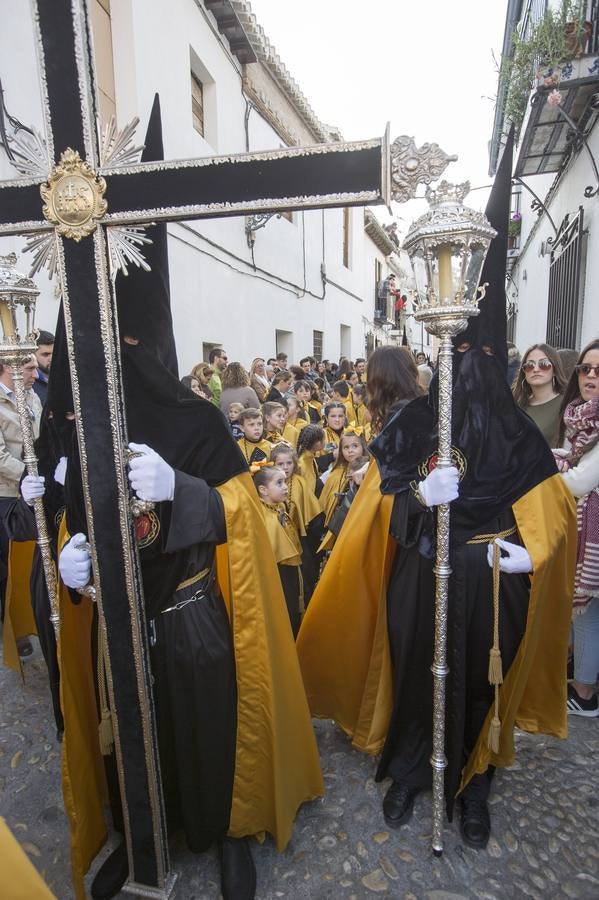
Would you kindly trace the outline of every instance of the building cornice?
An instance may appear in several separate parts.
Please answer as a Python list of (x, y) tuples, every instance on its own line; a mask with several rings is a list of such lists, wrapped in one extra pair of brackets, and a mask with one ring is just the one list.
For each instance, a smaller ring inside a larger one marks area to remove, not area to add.
[(365, 232), (381, 252), (386, 256), (390, 255), (397, 252), (398, 248), (390, 238), (371, 210), (367, 208), (364, 211), (364, 228)]
[(252, 10), (249, 0), (231, 0), (232, 6), (246, 34), (258, 61), (265, 67), (281, 89), (317, 142), (328, 142), (341, 139), (341, 135), (337, 130), (326, 125), (319, 120), (298, 85), (289, 72), (275, 49), (258, 23)]

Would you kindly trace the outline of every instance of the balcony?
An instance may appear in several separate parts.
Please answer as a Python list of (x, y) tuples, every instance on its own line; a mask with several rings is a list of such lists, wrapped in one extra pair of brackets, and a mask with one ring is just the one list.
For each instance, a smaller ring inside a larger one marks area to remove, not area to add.
[[(555, 69), (549, 68), (540, 72), (536, 90), (530, 100), (530, 112), (520, 139), (520, 150), (514, 174), (519, 177), (559, 172), (571, 152), (577, 149), (582, 135), (588, 135), (593, 127), (599, 114), (599, 54), (596, 34), (591, 43), (596, 52), (570, 61)], [(557, 88), (563, 98), (559, 108), (547, 102), (549, 96)], [(561, 111), (569, 117), (578, 129), (576, 133)]]

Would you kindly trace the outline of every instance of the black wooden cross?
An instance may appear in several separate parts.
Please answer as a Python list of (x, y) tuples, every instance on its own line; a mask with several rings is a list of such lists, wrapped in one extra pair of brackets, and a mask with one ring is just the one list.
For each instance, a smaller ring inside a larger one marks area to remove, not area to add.
[[(90, 20), (86, 0), (32, 0), (42, 93), (46, 154), (35, 176), (0, 183), (0, 235), (48, 233), (54, 249), (64, 308), (97, 603), (107, 634), (109, 693), (115, 717), (116, 751), (130, 865), (130, 889), (152, 891), (152, 897), (166, 897), (170, 891), (169, 866), (139, 564), (129, 510), (124, 458), (126, 440), (115, 306), (109, 283), (107, 247), (111, 227), (271, 211), (387, 203), (412, 197), (418, 183), (438, 178), (451, 158), (431, 144), (417, 151), (411, 139), (401, 138), (389, 148), (386, 138), (346, 144), (338, 143), (260, 153), (169, 162), (102, 166), (101, 151), (96, 129), (97, 111), (93, 64), (90, 47)], [(81, 167), (75, 154), (90, 168)]]

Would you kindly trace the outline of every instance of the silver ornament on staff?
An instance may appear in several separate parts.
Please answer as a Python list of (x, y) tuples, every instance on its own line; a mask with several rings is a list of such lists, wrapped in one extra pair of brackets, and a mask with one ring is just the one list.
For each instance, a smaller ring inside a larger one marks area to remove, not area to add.
[[(38, 475), (37, 460), (34, 450), (34, 439), (31, 408), (27, 402), (22, 372), (22, 366), (31, 360), (37, 348), (37, 333), (35, 329), (35, 308), (39, 291), (33, 280), (15, 271), (17, 258), (15, 253), (0, 257), (0, 319), (2, 327), (2, 338), (0, 344), (0, 363), (12, 367), (16, 406), (19, 417), (23, 444), (23, 459), (28, 475)], [(41, 497), (32, 501), (38, 534), (38, 544), (40, 548), (51, 613), (50, 619), (58, 637), (59, 619), (56, 569), (52, 555), (43, 501)]]
[[(423, 324), (427, 331), (439, 339), (438, 364), (439, 382), (437, 467), (446, 468), (453, 465), (451, 444), (452, 428), (453, 349), (452, 338), (466, 328), (469, 317), (479, 315), (478, 304), (484, 295), (486, 286), (478, 287), (483, 264), (491, 241), (496, 234), (484, 214), (464, 206), (463, 200), (471, 188), (468, 182), (456, 186), (444, 181), (435, 188), (428, 188), (425, 195), (431, 209), (412, 224), (403, 243), (414, 270), (416, 289), (414, 293), (415, 319)], [(432, 744), (433, 806), (432, 848), (436, 857), (443, 853), (444, 773), (447, 763), (445, 752), (445, 684), (448, 671), (447, 652), (448, 583), (451, 572), (449, 555), (450, 539), (450, 504), (442, 504), (437, 507), (436, 554), (434, 572), (436, 576), (433, 675), (433, 739)]]

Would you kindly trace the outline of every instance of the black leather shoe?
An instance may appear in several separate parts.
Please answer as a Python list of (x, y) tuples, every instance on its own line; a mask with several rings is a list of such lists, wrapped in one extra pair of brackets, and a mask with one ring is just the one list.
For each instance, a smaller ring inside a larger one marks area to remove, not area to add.
[(390, 828), (397, 828), (409, 821), (412, 815), (414, 802), (418, 790), (399, 782), (393, 782), (389, 788), (383, 801), (383, 812), (385, 821)]
[(465, 795), (461, 801), (461, 818), (460, 829), (463, 842), (475, 849), (484, 849), (487, 845), (491, 830), (489, 809), (486, 801), (476, 798), (470, 799)]
[(223, 900), (254, 900), (256, 889), (256, 870), (247, 838), (236, 839), (227, 837), (219, 844), (221, 868), (221, 887)]
[(123, 840), (120, 845), (110, 854), (99, 869), (92, 882), (91, 893), (93, 900), (109, 900), (119, 893), (129, 874), (126, 846)]

